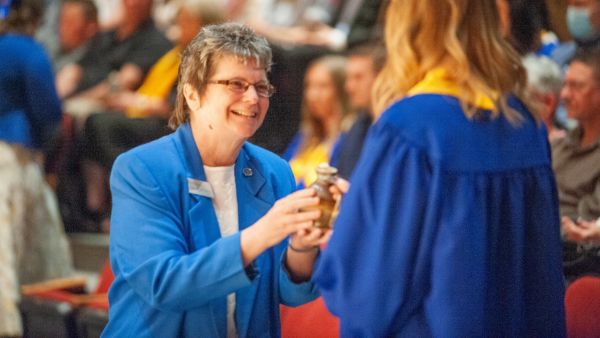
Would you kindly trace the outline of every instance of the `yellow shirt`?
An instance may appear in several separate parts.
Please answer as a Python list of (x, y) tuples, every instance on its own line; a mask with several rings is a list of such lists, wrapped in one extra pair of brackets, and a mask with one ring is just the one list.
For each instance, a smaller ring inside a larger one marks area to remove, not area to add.
[(309, 147), (300, 152), (289, 161), (291, 167), (297, 182), (299, 184), (303, 183), (306, 188), (317, 179), (316, 168), (321, 162), (329, 163), (330, 152), (331, 152), (334, 143), (326, 141), (314, 146)]
[[(177, 80), (179, 66), (181, 61), (181, 50), (179, 47), (175, 47), (158, 60), (152, 67), (137, 92), (139, 94), (147, 97), (151, 99), (166, 99)], [(127, 116), (131, 118), (140, 118), (148, 116), (145, 110), (135, 107), (130, 107), (127, 111)]]

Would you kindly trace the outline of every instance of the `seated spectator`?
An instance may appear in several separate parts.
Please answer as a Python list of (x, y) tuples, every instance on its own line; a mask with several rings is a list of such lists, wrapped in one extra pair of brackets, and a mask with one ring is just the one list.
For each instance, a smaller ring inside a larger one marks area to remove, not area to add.
[(66, 276), (72, 273), (72, 263), (69, 249), (53, 192), (46, 182), (41, 163), (45, 149), (56, 130), (62, 118), (60, 102), (56, 93), (50, 61), (43, 49), (32, 37), (43, 15), (43, 0), (22, 0), (0, 5), (0, 109), (0, 284), (2, 288), (0, 295), (0, 336), (22, 336), (21, 320), (18, 308), (21, 284), (41, 281), (50, 278)]
[(344, 136), (339, 147), (339, 153), (336, 165), (338, 169), (338, 175), (346, 179), (350, 177), (355, 165), (359, 158), (363, 147), (364, 140), (368, 130), (375, 118), (372, 108), (371, 92), (377, 75), (384, 65), (385, 53), (383, 46), (378, 43), (369, 43), (355, 47), (348, 52), (347, 60), (345, 88), (352, 109), (356, 110), (358, 114), (356, 120), (350, 129)]
[(548, 136), (550, 140), (561, 137), (566, 135), (564, 127), (560, 125), (556, 118), (556, 111), (560, 101), (560, 93), (562, 86), (562, 75), (558, 64), (546, 57), (532, 55), (528, 55), (522, 60), (528, 75), (528, 84), (534, 100), (538, 102), (541, 117), (548, 131)]
[(65, 65), (79, 62), (88, 51), (91, 43), (91, 39), (96, 36), (99, 31), (98, 15), (96, 6), (92, 0), (63, 0), (60, 12), (58, 37), (59, 41), (59, 48), (52, 57), (54, 62), (54, 71), (59, 72)]
[(340, 136), (343, 122), (347, 122), (349, 114), (349, 104), (344, 90), (345, 72), (345, 58), (338, 56), (326, 56), (313, 61), (307, 71), (304, 83), (304, 96), (303, 100), (301, 129), (296, 135), (283, 156), (287, 160), (289, 161), (299, 186), (308, 186), (316, 180), (315, 168), (322, 162), (330, 162), (334, 155), (334, 150)]
[[(179, 34), (177, 45), (160, 59), (150, 70), (141, 87), (136, 91), (123, 90), (108, 96), (106, 102), (110, 111), (92, 114), (87, 120), (84, 132), (85, 143), (88, 149), (84, 155), (84, 179), (86, 183), (87, 210), (98, 217), (108, 219), (109, 196), (108, 191), (108, 173), (118, 155), (136, 146), (150, 141), (168, 133), (167, 122), (173, 107), (174, 90), (176, 90), (177, 76), (183, 49), (190, 43), (203, 26), (221, 23), (225, 20), (222, 8), (217, 0), (183, 0), (177, 19)], [(108, 224), (104, 223), (103, 230), (108, 232)]]
[(547, 53), (546, 49), (551, 48), (543, 43), (547, 42), (542, 39), (544, 28), (544, 22), (547, 14), (545, 4), (542, 0), (502, 0), (497, 2), (500, 13), (500, 17), (503, 22), (503, 32), (513, 47), (521, 55), (534, 54), (543, 51)]
[[(600, 49), (594, 48), (580, 50), (574, 57), (567, 70), (561, 96), (569, 116), (578, 122), (578, 127), (569, 132), (566, 137), (553, 140), (552, 147), (553, 168), (556, 174), (560, 211), (563, 218), (563, 231), (565, 238), (584, 244), (587, 238), (596, 236), (587, 232), (600, 232), (600, 228), (587, 226), (585, 222), (578, 220), (593, 221), (600, 217), (600, 158)], [(600, 262), (593, 269), (600, 273)]]
[[(123, 88), (134, 90), (141, 84), (143, 77), (152, 65), (166, 52), (170, 49), (171, 45), (164, 35), (156, 28), (151, 18), (152, 8), (152, 0), (123, 0), (123, 9), (126, 20), (122, 20), (116, 28), (102, 33), (95, 39), (88, 52), (78, 63), (67, 66), (57, 75), (57, 86), (61, 97), (68, 98), (75, 94), (92, 102), (103, 99), (112, 90)], [(75, 114), (79, 111), (85, 111), (89, 108), (87, 104), (79, 107), (81, 101), (67, 101), (66, 111)]]
[(10, 143), (18, 144), (31, 149), (41, 150), (48, 146), (50, 140), (56, 132), (62, 118), (62, 112), (60, 103), (54, 84), (54, 79), (49, 59), (44, 50), (32, 37), (37, 28), (43, 13), (43, 2), (39, 0), (23, 0), (11, 2), (0, 9), (0, 55), (2, 55), (0, 65), (0, 140)]
[[(69, 276), (73, 274), (72, 257), (59, 213), (55, 195), (46, 182), (44, 174), (33, 153), (17, 145), (10, 145), (0, 141), (0, 203), (0, 283), (2, 290), (0, 294), (0, 336), (22, 336), (21, 320), (18, 308), (20, 296), (20, 285), (44, 281), (49, 279)], [(21, 0), (24, 5), (31, 0)]]
[(577, 48), (587, 48), (600, 46), (600, 0), (568, 0), (567, 5), (566, 20), (567, 28), (573, 40), (562, 44), (555, 49), (551, 56), (560, 66), (564, 66), (569, 62), (576, 52)]

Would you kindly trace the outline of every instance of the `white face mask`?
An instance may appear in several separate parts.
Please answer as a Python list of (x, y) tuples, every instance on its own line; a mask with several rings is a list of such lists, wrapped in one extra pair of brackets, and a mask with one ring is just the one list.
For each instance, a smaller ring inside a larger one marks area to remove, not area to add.
[(577, 40), (584, 41), (588, 41), (598, 36), (598, 33), (591, 23), (589, 10), (585, 8), (570, 6), (568, 6), (567, 11), (567, 26), (573, 38)]

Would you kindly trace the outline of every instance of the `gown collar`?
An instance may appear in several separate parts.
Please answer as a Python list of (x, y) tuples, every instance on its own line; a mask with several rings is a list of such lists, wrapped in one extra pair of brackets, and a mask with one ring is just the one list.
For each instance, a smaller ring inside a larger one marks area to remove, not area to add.
[[(460, 88), (456, 82), (452, 80), (447, 70), (441, 67), (437, 67), (429, 71), (422, 80), (410, 89), (407, 94), (407, 97), (423, 94), (435, 94), (451, 96), (455, 97), (460, 100), (463, 95)], [(493, 110), (495, 106), (493, 99), (487, 96), (482, 93), (478, 93), (474, 102), (468, 100), (468, 104), (480, 109), (489, 110)]]

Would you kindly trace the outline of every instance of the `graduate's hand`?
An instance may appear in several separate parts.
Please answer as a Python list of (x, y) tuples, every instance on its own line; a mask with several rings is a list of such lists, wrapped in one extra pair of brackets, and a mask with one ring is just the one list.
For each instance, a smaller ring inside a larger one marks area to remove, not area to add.
[(295, 233), (291, 235), (289, 244), (293, 250), (298, 251), (308, 251), (312, 249), (316, 249), (322, 245), (328, 242), (330, 238), (332, 233), (332, 229), (326, 229), (316, 228), (311, 226), (310, 228), (300, 230)]
[(330, 191), (333, 195), (335, 200), (341, 199), (342, 196), (349, 190), (350, 186), (350, 185), (349, 181), (339, 177), (337, 177), (334, 182), (334, 184), (330, 186)]
[(253, 260), (261, 253), (267, 249), (279, 243), (292, 234), (311, 228), (313, 223), (320, 215), (320, 210), (303, 210), (308, 207), (315, 206), (320, 202), (313, 189), (304, 189), (295, 192), (277, 201), (269, 211), (260, 219), (256, 223), (242, 231), (240, 237), (242, 253), (245, 266)]

